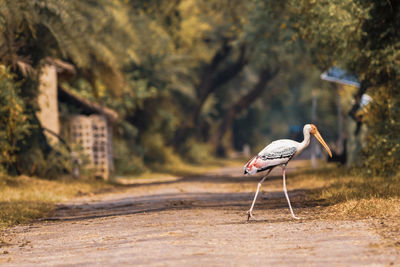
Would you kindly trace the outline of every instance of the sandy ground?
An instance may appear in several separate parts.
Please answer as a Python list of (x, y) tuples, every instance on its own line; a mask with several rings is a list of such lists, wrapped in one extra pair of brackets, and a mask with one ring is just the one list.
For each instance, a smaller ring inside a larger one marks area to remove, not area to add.
[[(321, 220), (314, 215), (320, 208), (317, 203), (305, 203), (302, 199), (307, 192), (299, 190), (289, 191), (295, 213), (303, 219), (299, 221), (292, 220), (289, 214), (285, 198), (281, 190), (281, 180), (278, 169), (264, 184), (254, 211), (255, 221), (246, 222), (246, 212), (250, 206), (259, 177), (242, 177), (240, 168), (227, 168), (212, 174), (196, 177), (137, 180), (123, 192), (98, 196), (85, 197), (60, 205), (52, 216), (43, 221), (24, 226), (20, 226), (9, 229), (0, 248), (0, 266), (180, 266), (252, 266), (256, 265), (271, 266), (282, 265), (295, 266), (379, 266), (400, 265), (400, 256), (397, 250), (381, 245), (385, 242), (373, 229), (371, 220), (347, 221)], [(288, 179), (296, 169), (288, 170)]]

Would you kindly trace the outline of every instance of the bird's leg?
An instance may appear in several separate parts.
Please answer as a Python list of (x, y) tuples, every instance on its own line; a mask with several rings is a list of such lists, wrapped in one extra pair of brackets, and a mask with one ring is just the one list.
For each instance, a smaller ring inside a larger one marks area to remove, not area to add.
[(283, 189), (288, 203), (291, 214), (291, 216), (295, 219), (300, 219), (300, 218), (295, 216), (292, 208), (291, 205), (287, 191), (285, 177), (285, 164), (283, 167)]
[(251, 207), (247, 212), (248, 216), (247, 220), (248, 222), (250, 218), (251, 218), (255, 220), (254, 216), (252, 215), (252, 211), (254, 207), (258, 194), (260, 188), (263, 182), (267, 177), (269, 173), (270, 173), (272, 169), (270, 169), (266, 175), (264, 177), (258, 184), (256, 193), (255, 194), (254, 199), (252, 203)]

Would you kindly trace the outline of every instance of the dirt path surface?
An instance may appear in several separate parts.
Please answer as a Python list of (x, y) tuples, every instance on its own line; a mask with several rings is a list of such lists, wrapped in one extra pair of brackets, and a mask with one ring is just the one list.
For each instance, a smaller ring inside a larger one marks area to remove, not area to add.
[[(45, 221), (9, 229), (0, 250), (0, 266), (130, 266), (134, 265), (167, 266), (250, 266), (258, 265), (269, 266), (283, 265), (294, 266), (379, 266), (400, 265), (400, 256), (395, 249), (381, 246), (383, 239), (372, 230), (371, 221), (343, 221), (321, 220), (314, 215), (320, 208), (317, 203), (306, 203), (304, 199), (305, 191), (298, 190), (290, 191), (290, 182), (288, 187), (294, 211), (303, 220), (295, 221), (290, 218), (285, 198), (281, 190), (281, 181), (279, 170), (264, 184), (253, 214), (259, 220), (246, 223), (245, 213), (251, 203), (259, 177), (242, 177), (240, 168), (227, 168), (215, 173), (200, 177), (178, 178), (167, 178), (156, 180), (137, 180), (122, 193), (118, 193), (82, 198), (60, 205), (54, 215)], [(297, 170), (288, 170), (288, 180), (291, 173)]]

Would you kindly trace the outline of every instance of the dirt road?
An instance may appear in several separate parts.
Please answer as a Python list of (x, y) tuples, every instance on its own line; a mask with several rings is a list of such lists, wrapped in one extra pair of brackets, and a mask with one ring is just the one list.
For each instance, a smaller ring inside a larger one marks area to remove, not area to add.
[(121, 193), (82, 198), (60, 205), (54, 215), (45, 221), (37, 222), (27, 226), (19, 226), (8, 230), (0, 249), (0, 265), (5, 266), (133, 266), (252, 266), (256, 265), (271, 266), (281, 265), (294, 266), (379, 266), (400, 265), (400, 256), (395, 249), (382, 246), (383, 239), (374, 232), (370, 220), (354, 221), (318, 220), (318, 203), (305, 203), (304, 196), (307, 192), (299, 190), (289, 191), (295, 213), (303, 219), (298, 222), (291, 219), (284, 196), (281, 190), (281, 179), (278, 173), (273, 174), (271, 179), (265, 182), (253, 215), (259, 220), (246, 223), (245, 213), (251, 203), (259, 177), (241, 177), (241, 169), (231, 168), (207, 176), (184, 178), (167, 178), (156, 180), (138, 180)]

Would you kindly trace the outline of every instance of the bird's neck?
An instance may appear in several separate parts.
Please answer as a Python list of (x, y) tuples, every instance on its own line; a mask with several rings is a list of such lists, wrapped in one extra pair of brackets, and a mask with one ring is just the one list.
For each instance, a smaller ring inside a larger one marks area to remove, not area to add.
[(310, 133), (309, 131), (305, 131), (303, 132), (304, 136), (304, 140), (300, 143), (300, 147), (299, 147), (301, 151), (305, 149), (310, 143)]

